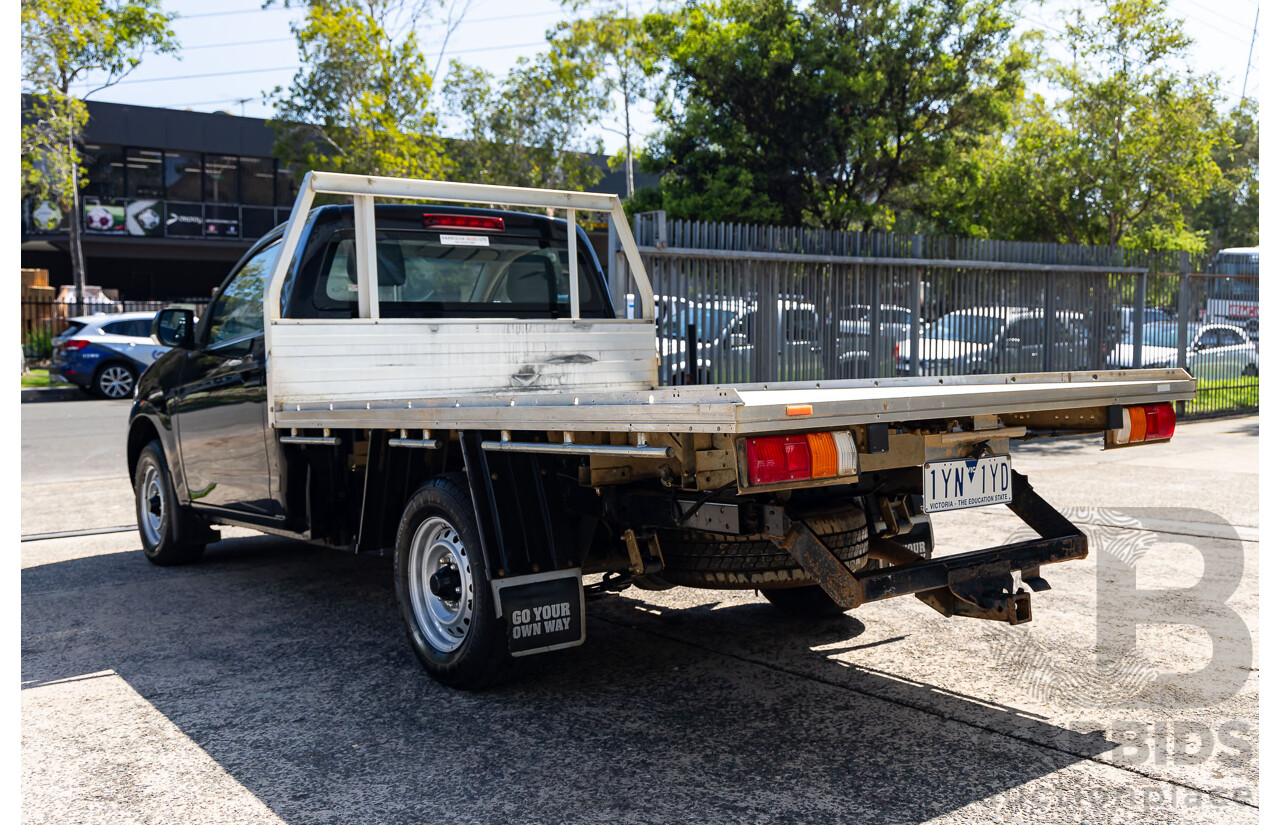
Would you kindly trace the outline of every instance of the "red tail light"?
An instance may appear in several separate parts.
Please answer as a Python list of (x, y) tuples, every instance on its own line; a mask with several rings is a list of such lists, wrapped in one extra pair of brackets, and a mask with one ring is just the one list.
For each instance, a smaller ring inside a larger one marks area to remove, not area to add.
[(484, 216), (441, 214), (425, 213), (423, 217), (424, 228), (438, 227), (443, 228), (462, 228), (474, 230), (493, 231), (504, 232), (504, 219), (496, 217)]
[(1176, 415), (1172, 403), (1162, 403), (1144, 407), (1146, 422), (1145, 440), (1149, 441), (1156, 440), (1167, 440), (1173, 436), (1176, 423)]
[(846, 431), (802, 435), (749, 438), (745, 441), (748, 482), (751, 486), (773, 484), (801, 480), (856, 476), (857, 472), (857, 456), (855, 443), (851, 434)]
[(78, 339), (71, 339), (62, 343), (61, 346), (63, 350), (79, 350), (89, 346), (89, 341)]
[(894, 344), (892, 354), (895, 361), (900, 359), (900, 344)]
[(1176, 422), (1176, 416), (1172, 402), (1150, 405), (1125, 407), (1122, 411), (1122, 426), (1117, 430), (1113, 429), (1108, 442), (1118, 445), (1133, 444), (1149, 441), (1161, 441), (1170, 439), (1174, 433)]

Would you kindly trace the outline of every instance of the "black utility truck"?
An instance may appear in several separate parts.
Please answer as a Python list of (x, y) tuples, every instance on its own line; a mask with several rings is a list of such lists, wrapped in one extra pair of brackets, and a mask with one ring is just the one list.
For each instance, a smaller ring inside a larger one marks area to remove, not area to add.
[[(1174, 434), (1174, 402), (1193, 398), (1195, 381), (1178, 369), (659, 387), (652, 289), (616, 196), (310, 172), (287, 223), (262, 238), (233, 269), (197, 326), (189, 309), (165, 309), (153, 331), (171, 350), (141, 377), (130, 419), (127, 454), (145, 555), (160, 566), (194, 562), (217, 536), (216, 525), (238, 525), (353, 552), (394, 555), (395, 592), (409, 641), (428, 673), (445, 684), (475, 688), (499, 680), (518, 657), (580, 644), (585, 637), (585, 592), (674, 586), (755, 589), (784, 611), (806, 616), (832, 615), (874, 600), (913, 594), (944, 614), (1020, 623), (1031, 619), (1030, 592), (1048, 589), (1040, 568), (1087, 555), (1085, 536), (1037, 495), (1009, 460), (1010, 441), (1096, 433), (1108, 449), (1164, 441)], [(930, 513), (992, 504), (1008, 505), (1040, 538), (971, 553), (934, 556)], [(608, 214), (643, 318), (617, 318), (604, 273), (576, 219), (581, 211)], [(351, 205), (311, 206), (320, 193), (351, 198)]]

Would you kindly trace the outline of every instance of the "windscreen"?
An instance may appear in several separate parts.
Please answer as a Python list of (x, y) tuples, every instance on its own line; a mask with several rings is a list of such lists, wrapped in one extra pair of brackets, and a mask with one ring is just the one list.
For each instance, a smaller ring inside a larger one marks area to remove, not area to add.
[[(404, 230), (377, 233), (379, 311), (382, 317), (480, 317), (552, 318), (570, 315), (568, 245), (553, 246), (548, 239), (499, 234), (486, 235)], [(354, 237), (350, 232), (338, 232), (326, 248), (313, 292), (314, 307), (330, 315), (334, 309), (355, 318), (358, 299)], [(591, 261), (579, 252), (579, 304), (582, 317), (613, 317)]]

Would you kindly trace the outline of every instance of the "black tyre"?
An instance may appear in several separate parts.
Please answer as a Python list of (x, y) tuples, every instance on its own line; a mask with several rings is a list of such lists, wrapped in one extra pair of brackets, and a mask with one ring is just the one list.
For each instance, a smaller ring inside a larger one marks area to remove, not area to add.
[(770, 603), (784, 612), (800, 618), (821, 618), (837, 616), (847, 611), (835, 602), (817, 585), (807, 585), (799, 587), (762, 589), (761, 593)]
[(508, 674), (511, 664), (504, 623), (494, 615), (494, 602), (471, 501), (462, 476), (452, 474), (434, 479), (419, 489), (407, 504), (397, 534), (395, 549), (395, 588), (401, 617), (413, 651), (427, 672), (436, 680), (452, 687), (476, 689), (497, 683)]
[[(659, 539), (665, 565), (659, 577), (667, 583), (695, 587), (762, 589), (769, 587), (793, 587), (812, 583), (808, 575), (787, 552), (762, 536), (736, 536), (691, 530), (661, 530)], [(865, 563), (868, 546), (868, 533), (865, 515), (856, 506), (846, 505), (806, 515), (804, 519), (817, 536), (843, 561), (853, 569), (858, 569)]]
[(142, 449), (135, 469), (134, 482), (137, 519), (145, 557), (154, 564), (161, 566), (172, 566), (195, 562), (202, 555), (209, 537), (209, 528), (177, 504), (171, 477), (159, 441), (152, 441)]
[(136, 387), (138, 372), (131, 366), (119, 361), (112, 361), (99, 366), (95, 372), (92, 383), (93, 392), (102, 397), (115, 400), (132, 398)]
[(1257, 377), (1259, 373), (1258, 366), (1257, 364), (1248, 364), (1243, 368), (1242, 375), (1245, 377)]

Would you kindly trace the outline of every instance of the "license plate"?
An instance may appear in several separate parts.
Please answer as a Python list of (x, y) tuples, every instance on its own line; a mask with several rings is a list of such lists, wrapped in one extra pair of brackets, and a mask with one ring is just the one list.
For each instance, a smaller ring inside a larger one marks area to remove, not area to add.
[(923, 470), (924, 512), (930, 513), (978, 507), (993, 504), (1008, 503), (1012, 501), (1011, 463), (1008, 454), (971, 459), (945, 460), (925, 463)]
[(496, 608), (499, 616), (506, 619), (509, 652), (515, 657), (579, 645), (585, 640), (585, 611), (580, 569), (495, 580), (493, 584)]

